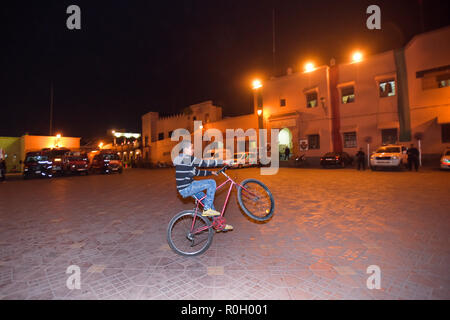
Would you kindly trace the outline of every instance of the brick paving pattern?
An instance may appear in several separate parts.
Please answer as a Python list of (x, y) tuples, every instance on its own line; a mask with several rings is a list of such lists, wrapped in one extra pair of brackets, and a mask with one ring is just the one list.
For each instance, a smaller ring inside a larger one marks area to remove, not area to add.
[[(192, 209), (193, 203), (176, 195), (173, 169), (147, 170), (127, 170), (121, 175), (99, 175), (23, 181), (18, 179), (0, 184), (0, 299), (450, 299), (450, 215), (450, 173), (431, 170), (419, 172), (359, 172), (349, 169), (330, 170), (282, 168), (276, 176), (260, 176), (258, 169), (230, 170), (240, 180), (251, 177), (263, 180), (273, 192), (276, 203), (274, 217), (267, 223), (254, 223), (240, 211), (234, 192), (225, 215), (227, 222), (236, 227), (233, 232), (215, 234), (212, 247), (202, 256), (188, 258), (173, 253), (166, 242), (166, 228), (171, 217), (181, 210)], [(81, 289), (69, 290), (65, 283), (70, 275), (65, 270), (71, 265), (78, 265), (81, 271)], [(366, 283), (369, 276), (366, 271), (371, 264), (381, 268), (381, 289), (368, 290)], [(222, 192), (217, 196), (216, 207), (220, 208), (227, 192)]]

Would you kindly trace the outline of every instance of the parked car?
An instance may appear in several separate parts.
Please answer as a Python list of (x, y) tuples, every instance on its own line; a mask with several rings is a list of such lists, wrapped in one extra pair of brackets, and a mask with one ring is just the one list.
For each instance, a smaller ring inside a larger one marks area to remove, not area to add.
[(101, 153), (94, 156), (90, 168), (91, 172), (96, 173), (96, 172), (105, 173), (112, 173), (116, 172), (121, 173), (123, 172), (123, 166), (122, 162), (117, 154), (113, 153)]
[(63, 158), (66, 153), (70, 151), (69, 149), (65, 148), (60, 148), (58, 149), (43, 149), (43, 151), (48, 157), (51, 162), (52, 160), (52, 169), (54, 174), (58, 174), (60, 175), (64, 174), (63, 165)]
[(353, 159), (348, 153), (344, 152), (329, 152), (324, 155), (324, 156), (320, 158), (320, 162), (321, 166), (325, 168), (330, 166), (341, 167), (345, 167), (349, 165), (352, 165), (353, 161)]
[(407, 160), (406, 147), (399, 145), (388, 145), (378, 148), (370, 157), (370, 168), (374, 171), (381, 167), (388, 167), (394, 168), (401, 169), (407, 165)]
[(450, 169), (450, 148), (447, 148), (443, 153), (443, 154), (440, 160), (440, 168), (443, 169)]
[(24, 163), (24, 167), (23, 176), (25, 180), (31, 177), (44, 177), (51, 178), (53, 175), (52, 165), (52, 161), (51, 161), (46, 153), (42, 151), (36, 152), (30, 152), (26, 153)]
[(77, 173), (79, 174), (83, 173), (87, 175), (88, 174), (89, 164), (88, 157), (86, 153), (70, 151), (64, 154), (62, 162), (63, 170), (64, 174), (73, 174)]
[(234, 154), (234, 158), (233, 163), (234, 163), (233, 168), (241, 168), (246, 167), (257, 166), (258, 164), (258, 158), (256, 153), (250, 152), (240, 152)]
[(215, 160), (213, 159), (220, 160), (224, 160), (231, 159), (232, 156), (229, 150), (227, 149), (214, 149), (212, 150), (211, 151), (211, 156), (209, 157), (205, 157), (202, 159), (207, 160)]

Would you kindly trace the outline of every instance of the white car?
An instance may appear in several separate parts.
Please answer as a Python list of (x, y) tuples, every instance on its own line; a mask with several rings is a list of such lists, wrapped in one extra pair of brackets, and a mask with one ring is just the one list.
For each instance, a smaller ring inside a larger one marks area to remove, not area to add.
[(445, 150), (440, 160), (440, 168), (443, 169), (450, 169), (450, 148), (449, 148)]
[(227, 160), (232, 159), (232, 157), (231, 152), (227, 149), (215, 149), (210, 151), (211, 156), (205, 156), (204, 155), (203, 160), (220, 160), (224, 161)]
[(377, 168), (384, 167), (392, 167), (400, 169), (407, 165), (407, 160), (406, 147), (399, 145), (388, 145), (380, 147), (377, 151), (370, 156), (370, 167), (374, 172)]
[(258, 165), (258, 163), (257, 154), (252, 152), (253, 153), (247, 152), (241, 152), (239, 153), (235, 153), (234, 156), (234, 167), (241, 168), (245, 167), (249, 167)]

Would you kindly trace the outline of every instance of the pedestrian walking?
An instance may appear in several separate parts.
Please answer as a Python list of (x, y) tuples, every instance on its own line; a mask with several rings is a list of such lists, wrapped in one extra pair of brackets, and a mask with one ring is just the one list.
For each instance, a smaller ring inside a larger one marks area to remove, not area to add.
[(365, 154), (362, 147), (361, 147), (357, 153), (356, 155), (357, 163), (357, 167), (358, 171), (360, 171), (362, 167), (363, 172), (364, 170), (365, 172)]
[(284, 151), (285, 155), (285, 160), (289, 160), (290, 152), (290, 150), (288, 146), (285, 147), (285, 153)]
[(416, 173), (418, 171), (419, 163), (419, 154), (420, 156), (418, 149), (414, 147), (414, 144), (411, 144), (407, 151), (408, 161), (408, 165), (409, 171), (412, 171), (412, 166), (414, 165)]
[(1, 182), (5, 182), (6, 178), (6, 163), (5, 159), (1, 158), (0, 161), (0, 180)]

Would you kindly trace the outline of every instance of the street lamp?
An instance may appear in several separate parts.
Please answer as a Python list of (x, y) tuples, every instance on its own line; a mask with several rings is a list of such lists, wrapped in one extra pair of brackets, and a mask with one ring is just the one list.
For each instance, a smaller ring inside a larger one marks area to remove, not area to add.
[(100, 142), (99, 145), (98, 145), (101, 150), (104, 144), (102, 143), (104, 142)]
[(112, 130), (113, 140), (113, 145), (116, 146), (116, 131), (114, 130)]
[(352, 57), (352, 61), (354, 62), (358, 62), (362, 61), (363, 56), (361, 52), (359, 51), (357, 51), (353, 53)]
[(56, 134), (55, 144), (55, 148), (58, 148), (59, 146), (61, 135), (59, 132), (58, 134)]
[(263, 111), (263, 101), (262, 92), (261, 88), (263, 87), (261, 80), (257, 79), (255, 79), (252, 83), (252, 87), (254, 91), (254, 106), (258, 116), (258, 125), (259, 129), (263, 128), (263, 119), (262, 115)]
[(305, 64), (304, 68), (305, 72), (309, 72), (314, 71), (315, 67), (313, 63), (311, 62), (309, 62)]
[(262, 83), (259, 79), (255, 79), (252, 83), (252, 87), (254, 90), (258, 89), (262, 87)]

